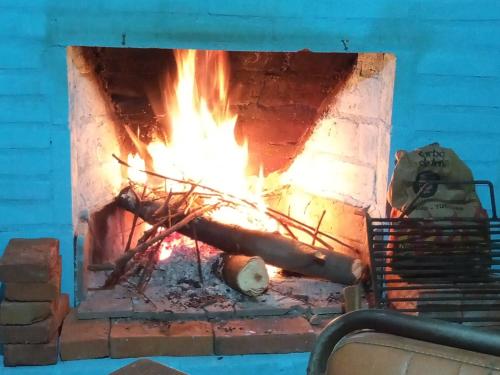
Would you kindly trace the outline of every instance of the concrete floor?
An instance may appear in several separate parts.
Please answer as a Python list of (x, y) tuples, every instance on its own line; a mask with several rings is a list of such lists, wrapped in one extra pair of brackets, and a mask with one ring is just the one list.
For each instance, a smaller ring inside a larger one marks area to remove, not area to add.
[[(218, 357), (214, 356), (202, 357), (149, 357), (153, 360), (185, 372), (190, 375), (229, 375), (233, 374), (242, 375), (273, 375), (277, 374), (296, 375), (305, 375), (309, 353), (293, 353), (287, 354), (253, 355)], [(106, 375), (136, 360), (135, 358), (119, 359), (104, 358), (106, 359), (70, 361), (65, 362), (61, 361), (52, 366), (16, 367), (0, 367), (0, 375), (6, 375), (83, 375), (87, 374), (98, 375)]]

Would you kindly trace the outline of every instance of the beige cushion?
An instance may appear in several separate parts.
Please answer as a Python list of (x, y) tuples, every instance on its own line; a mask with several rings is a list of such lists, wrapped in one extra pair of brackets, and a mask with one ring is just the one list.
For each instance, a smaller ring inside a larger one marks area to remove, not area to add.
[(336, 346), (329, 359), (327, 375), (402, 375), (431, 374), (444, 375), (500, 375), (500, 357), (492, 356), (425, 342), (382, 333), (364, 332), (346, 337)]

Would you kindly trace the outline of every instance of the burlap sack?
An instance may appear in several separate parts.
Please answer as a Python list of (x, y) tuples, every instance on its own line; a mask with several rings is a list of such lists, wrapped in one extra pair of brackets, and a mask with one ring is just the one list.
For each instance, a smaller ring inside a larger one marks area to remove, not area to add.
[[(444, 270), (457, 266), (457, 262), (466, 262), (464, 274), (469, 276), (488, 273), (491, 258), (488, 251), (478, 251), (474, 245), (463, 246), (463, 242), (488, 241), (488, 227), (485, 227), (484, 235), (480, 232), (473, 237), (461, 230), (443, 232), (438, 226), (448, 226), (454, 224), (457, 218), (463, 219), (458, 223), (465, 224), (463, 218), (470, 218), (475, 221), (480, 218), (487, 218), (486, 212), (482, 207), (475, 190), (475, 186), (471, 184), (448, 185), (444, 184), (431, 184), (422, 191), (421, 195), (417, 198), (418, 193), (426, 181), (454, 182), (459, 181), (472, 181), (473, 177), (471, 171), (454, 151), (434, 143), (411, 152), (399, 151), (396, 157), (397, 162), (388, 192), (388, 201), (392, 207), (391, 218), (400, 217), (430, 219), (448, 219), (444, 221), (431, 221), (409, 224), (408, 235), (390, 236), (389, 240), (401, 241), (396, 244), (390, 242), (388, 246), (388, 255), (398, 255), (398, 261), (387, 261), (387, 279), (392, 281), (392, 286), (405, 286), (409, 284), (417, 284), (422, 280), (418, 265), (427, 270), (426, 277), (439, 279)], [(433, 260), (420, 252), (427, 247), (414, 242), (427, 243), (432, 242), (433, 252), (441, 253), (449, 259), (449, 267), (433, 268), (437, 273), (430, 273), (426, 265)], [(393, 304), (395, 308), (404, 309), (415, 308), (419, 294), (418, 289), (405, 291), (395, 290), (389, 292), (389, 298), (412, 297), (416, 299), (412, 302), (398, 302)], [(465, 254), (470, 254), (465, 260), (463, 256), (457, 258), (448, 250), (453, 242), (460, 242)], [(407, 264), (412, 264), (416, 266), (409, 269)]]

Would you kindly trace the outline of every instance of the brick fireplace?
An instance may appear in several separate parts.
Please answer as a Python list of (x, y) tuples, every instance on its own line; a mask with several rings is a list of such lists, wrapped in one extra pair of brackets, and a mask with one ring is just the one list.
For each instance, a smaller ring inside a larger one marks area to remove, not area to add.
[[(388, 165), (395, 59), (391, 54), (312, 53), (307, 51), (282, 53), (220, 51), (215, 53), (228, 58), (229, 109), (237, 116), (233, 137), (248, 143), (247, 174), (256, 175), (261, 168), (264, 187), (271, 181), (271, 196), (264, 204), (312, 227), (321, 225), (321, 231), (331, 235), (331, 239), (318, 235), (319, 241), (326, 240), (335, 250), (366, 261), (367, 253), (364, 224), (366, 212), (379, 217), (384, 210)], [(127, 181), (127, 173), (111, 155), (131, 156), (145, 147), (160, 129), (170, 129), (173, 125), (162, 125), (168, 121), (169, 106), (162, 107), (163, 90), (172, 90), (173, 50), (147, 49), (69, 47), (68, 60), (72, 162), (73, 221), (78, 223), (77, 237), (83, 245), (76, 247), (79, 299), (85, 299), (87, 287), (96, 288), (86, 269), (98, 267), (103, 262), (113, 263), (126, 246), (132, 217), (108, 207)], [(192, 135), (188, 135), (187, 143), (178, 151), (190, 150), (183, 158), (194, 158), (195, 167), (211, 155), (196, 156), (200, 146), (193, 143)], [(296, 230), (291, 236), (309, 244), (312, 236)], [(149, 168), (156, 167), (155, 155), (142, 152), (141, 157), (151, 157)], [(199, 59), (208, 56), (206, 51), (193, 51)], [(223, 172), (218, 180), (233, 179), (232, 175)], [(158, 167), (168, 175), (176, 172), (163, 166)], [(226, 188), (210, 176), (204, 176), (221, 188)], [(216, 164), (213, 173), (217, 174), (224, 166)], [(158, 88), (154, 86), (164, 81), (166, 75), (168, 81)], [(228, 148), (231, 143), (220, 143), (219, 147)], [(238, 225), (237, 221), (232, 220), (227, 224)], [(211, 168), (215, 160), (203, 168)], [(133, 248), (137, 239), (131, 242)]]
[[(360, 167), (355, 179), (383, 180), (367, 199), (364, 191), (355, 191), (355, 200), (373, 199), (374, 215), (383, 214), (385, 181), (396, 149), (411, 149), (436, 141), (455, 149), (469, 165), (477, 178), (487, 178), (500, 187), (498, 139), (499, 103), (499, 41), (498, 6), (495, 1), (487, 1), (480, 7), (473, 1), (446, 2), (382, 1), (368, 5), (322, 1), (311, 4), (296, 0), (285, 4), (270, 2), (257, 7), (246, 2), (222, 2), (170, 1), (166, 4), (152, 0), (143, 2), (112, 1), (104, 4), (64, 4), (53, 1), (28, 2), (8, 1), (0, 5), (2, 22), (0, 56), (0, 177), (3, 187), (0, 197), (0, 245), (2, 249), (11, 237), (55, 237), (60, 239), (63, 270), (63, 290), (74, 296), (75, 285), (74, 244), (78, 220), (78, 199), (72, 198), (71, 161), (71, 131), (70, 124), (67, 47), (86, 46), (149, 48), (186, 48), (240, 51), (264, 51), (287, 52), (306, 49), (317, 52), (360, 53), (358, 72), (368, 91), (378, 89), (370, 83), (370, 71), (378, 69), (379, 56), (396, 56), (394, 102), (377, 115), (364, 105), (363, 94), (354, 99), (348, 97), (341, 103), (344, 120), (385, 131), (383, 157), (387, 159), (380, 166), (369, 162), (381, 156), (365, 155), (361, 146), (374, 139), (368, 134), (362, 138), (349, 133), (340, 133), (350, 147), (343, 150), (343, 160)], [(311, 135), (322, 141), (326, 139), (317, 127), (318, 133)], [(336, 196), (347, 196), (341, 186)]]

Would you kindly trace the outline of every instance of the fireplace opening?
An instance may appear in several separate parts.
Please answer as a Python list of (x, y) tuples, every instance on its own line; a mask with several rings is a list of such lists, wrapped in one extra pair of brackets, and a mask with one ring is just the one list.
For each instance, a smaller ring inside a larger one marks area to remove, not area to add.
[(69, 47), (68, 62), (72, 148), (73, 214), (76, 225), (75, 271), (80, 318), (127, 317), (162, 319), (226, 318), (235, 316), (337, 314), (341, 313), (341, 291), (345, 285), (360, 282), (368, 257), (365, 223), (366, 214), (378, 216), (385, 211), (395, 59), (390, 53), (245, 52), (85, 47)]

